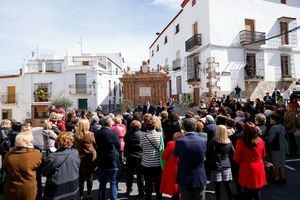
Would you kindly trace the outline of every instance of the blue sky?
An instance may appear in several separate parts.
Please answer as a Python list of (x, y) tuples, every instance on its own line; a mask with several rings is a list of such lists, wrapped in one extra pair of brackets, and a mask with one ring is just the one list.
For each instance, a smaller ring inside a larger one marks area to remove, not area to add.
[(179, 6), (182, 0), (0, 0), (0, 70), (7, 70), (20, 68), (24, 58), (29, 56), (31, 51), (39, 47), (39, 54), (54, 54), (60, 56), (64, 56), (69, 49), (75, 52), (80, 52), (80, 37), (83, 36), (83, 52), (102, 53), (121, 52), (128, 66), (139, 66), (141, 61), (148, 58), (148, 48), (155, 38), (155, 33), (161, 31), (164, 27), (174, 16), (179, 10)]

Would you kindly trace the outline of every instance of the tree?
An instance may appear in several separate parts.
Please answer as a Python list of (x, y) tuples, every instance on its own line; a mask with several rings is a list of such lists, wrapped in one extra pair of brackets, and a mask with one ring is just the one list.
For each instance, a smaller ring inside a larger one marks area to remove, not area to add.
[(50, 102), (49, 107), (50, 109), (53, 105), (54, 106), (57, 108), (64, 108), (65, 110), (73, 106), (73, 103), (69, 98), (65, 97), (62, 93), (52, 98)]

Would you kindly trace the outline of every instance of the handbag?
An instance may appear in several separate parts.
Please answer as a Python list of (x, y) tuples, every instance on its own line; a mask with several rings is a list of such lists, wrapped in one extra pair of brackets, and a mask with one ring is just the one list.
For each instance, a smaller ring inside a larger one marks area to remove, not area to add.
[(279, 151), (280, 149), (280, 134), (282, 130), (282, 126), (281, 129), (281, 131), (276, 133), (276, 135), (273, 139), (270, 144), (270, 150), (273, 151)]
[(151, 140), (150, 140), (146, 134), (145, 135), (146, 138), (149, 142), (155, 149), (156, 150), (159, 152), (160, 156), (160, 165), (163, 170), (164, 164), (165, 166), (165, 162), (161, 157), (162, 152), (163, 154), (164, 149), (164, 145), (162, 135), (160, 135), (160, 143), (159, 147), (156, 147)]

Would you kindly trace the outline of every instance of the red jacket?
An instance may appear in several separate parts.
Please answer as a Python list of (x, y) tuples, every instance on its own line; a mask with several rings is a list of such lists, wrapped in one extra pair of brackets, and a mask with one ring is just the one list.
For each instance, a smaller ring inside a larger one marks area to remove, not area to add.
[(234, 156), (234, 161), (236, 161), (239, 165), (239, 183), (243, 186), (250, 189), (258, 189), (263, 187), (263, 186), (267, 184), (266, 179), (264, 165), (263, 160), (266, 156), (265, 146), (263, 140), (260, 138), (258, 138), (258, 142), (257, 146), (253, 149), (248, 148), (241, 139), (238, 140), (236, 144), (236, 150)]
[(178, 185), (176, 182), (177, 175), (178, 163), (179, 158), (174, 155), (175, 143), (175, 141), (170, 141), (167, 145), (165, 150), (164, 151), (161, 156), (163, 160), (167, 161), (166, 162), (163, 170), (161, 182), (160, 187), (160, 192), (163, 193), (173, 196), (178, 193)]
[(112, 130), (117, 133), (117, 134), (119, 137), (119, 138), (121, 145), (119, 151), (122, 152), (124, 151), (124, 148), (125, 144), (124, 139), (126, 132), (126, 126), (122, 124), (116, 124), (112, 126), (111, 130)]

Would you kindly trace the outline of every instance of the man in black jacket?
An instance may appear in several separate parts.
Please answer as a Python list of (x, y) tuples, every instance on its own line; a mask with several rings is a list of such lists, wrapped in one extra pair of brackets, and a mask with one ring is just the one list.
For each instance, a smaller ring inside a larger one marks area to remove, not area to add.
[(117, 200), (117, 176), (119, 165), (120, 165), (119, 160), (119, 155), (120, 143), (119, 138), (115, 132), (110, 129), (113, 124), (113, 120), (108, 115), (102, 119), (102, 126), (103, 126), (100, 130), (96, 132), (95, 137), (96, 142), (97, 146), (97, 153), (99, 172), (99, 183), (98, 200), (104, 200), (105, 198), (106, 185), (109, 178), (110, 184), (110, 192), (111, 196), (110, 199)]
[(143, 107), (143, 114), (144, 116), (147, 112), (148, 113), (152, 115), (154, 115), (156, 110), (154, 106), (151, 105), (149, 101), (146, 101), (145, 105)]

